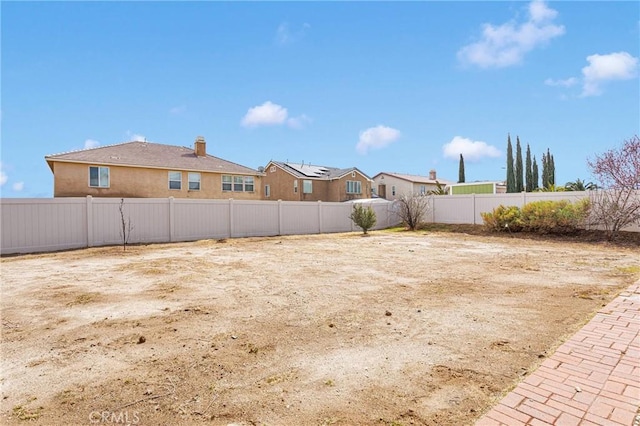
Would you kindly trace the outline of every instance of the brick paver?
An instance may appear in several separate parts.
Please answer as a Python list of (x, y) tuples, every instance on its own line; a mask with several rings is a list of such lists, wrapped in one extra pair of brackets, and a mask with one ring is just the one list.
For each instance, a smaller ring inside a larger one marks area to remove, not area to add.
[(639, 280), (596, 314), (592, 320), (560, 347), (529, 376), (477, 422), (476, 426), (509, 426), (542, 424), (551, 425), (615, 425), (632, 426), (639, 413), (640, 401), (640, 282)]

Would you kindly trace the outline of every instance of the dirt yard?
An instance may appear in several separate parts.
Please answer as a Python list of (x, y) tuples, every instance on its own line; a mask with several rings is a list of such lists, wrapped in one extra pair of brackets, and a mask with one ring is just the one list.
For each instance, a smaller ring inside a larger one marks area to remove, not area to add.
[(376, 231), (366, 238), (357, 233), (209, 241), (163, 245), (98, 248), (57, 253), (2, 258), (2, 337), (1, 348), (2, 424), (117, 424), (170, 425), (202, 423), (217, 425), (470, 425), (623, 288), (640, 278), (640, 248), (578, 242), (560, 242), (437, 232), (402, 232)]

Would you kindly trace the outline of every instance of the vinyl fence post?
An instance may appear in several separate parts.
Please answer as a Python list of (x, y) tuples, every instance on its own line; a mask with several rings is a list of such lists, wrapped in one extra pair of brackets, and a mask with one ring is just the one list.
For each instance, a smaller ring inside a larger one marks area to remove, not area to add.
[(169, 237), (170, 242), (174, 242), (175, 240), (175, 235), (174, 214), (174, 208), (175, 210), (174, 204), (175, 200), (173, 196), (170, 196), (169, 199)]
[(86, 215), (87, 237), (87, 247), (93, 247), (93, 216), (92, 199), (92, 195), (86, 195)]
[(473, 225), (476, 225), (476, 195), (474, 192), (472, 195), (472, 203), (473, 215), (473, 219), (472, 221)]
[(277, 201), (278, 205), (278, 235), (282, 235), (283, 227), (283, 223), (282, 204), (282, 200), (280, 199)]
[(320, 200), (318, 200), (318, 233), (321, 234), (322, 232), (322, 223), (323, 219), (322, 208), (322, 201)]
[(227, 201), (229, 201), (229, 238), (233, 238), (234, 232), (234, 211), (233, 204), (234, 200), (231, 198)]
[(435, 194), (430, 196), (431, 200), (431, 207), (432, 205), (431, 212), (431, 217), (432, 215), (431, 223), (435, 223), (435, 212), (436, 198)]

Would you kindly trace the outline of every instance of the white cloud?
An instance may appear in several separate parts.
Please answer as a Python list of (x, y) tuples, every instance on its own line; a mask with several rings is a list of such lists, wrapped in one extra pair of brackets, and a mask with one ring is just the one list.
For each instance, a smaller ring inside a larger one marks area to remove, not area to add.
[(277, 104), (275, 104), (270, 101), (267, 101), (261, 105), (249, 108), (249, 109), (241, 121), (242, 126), (247, 127), (254, 127), (264, 125), (276, 125), (283, 124), (287, 120), (288, 114), (287, 109)]
[(529, 18), (526, 22), (520, 23), (513, 21), (497, 26), (490, 24), (484, 24), (481, 39), (460, 49), (457, 54), (458, 58), (461, 62), (476, 65), (482, 68), (499, 68), (519, 64), (526, 53), (565, 33), (565, 26), (557, 25), (552, 22), (557, 16), (557, 11), (549, 8), (544, 1), (534, 0), (529, 5)]
[(98, 147), (100, 144), (100, 142), (91, 139), (87, 139), (84, 143), (84, 149), (90, 149)]
[(578, 83), (578, 79), (574, 77), (570, 77), (570, 78), (562, 80), (563, 79), (555, 80), (549, 78), (545, 80), (544, 84), (550, 86), (556, 86), (569, 87), (573, 86)]
[(128, 130), (126, 132), (126, 138), (128, 141), (145, 142), (146, 142), (146, 137), (143, 135), (132, 132)]
[(19, 192), (23, 190), (24, 188), (24, 182), (17, 182), (13, 184), (12, 187), (14, 191)]
[(448, 158), (458, 160), (461, 153), (466, 161), (474, 162), (486, 157), (496, 158), (501, 156), (501, 152), (497, 148), (482, 141), (474, 141), (470, 139), (459, 136), (455, 136), (451, 141), (443, 145), (442, 149), (444, 158)]
[(639, 59), (626, 52), (618, 52), (604, 55), (595, 54), (587, 57), (588, 65), (582, 69), (583, 79), (583, 87), (582, 96), (594, 96), (602, 93), (601, 85), (606, 81), (617, 80), (627, 80), (637, 77)]
[(366, 154), (371, 149), (379, 149), (383, 148), (399, 139), (401, 134), (399, 130), (390, 127), (379, 125), (378, 126), (369, 128), (361, 132), (360, 131), (359, 140), (356, 146), (356, 150), (361, 154)]
[(4, 166), (0, 161), (0, 186), (2, 186), (6, 183), (8, 179), (8, 175), (4, 172)]
[(288, 23), (284, 22), (278, 26), (276, 33), (276, 38), (275, 36), (276, 43), (282, 46), (290, 44), (304, 37), (307, 32), (310, 28), (310, 24), (304, 23), (300, 29), (292, 33)]

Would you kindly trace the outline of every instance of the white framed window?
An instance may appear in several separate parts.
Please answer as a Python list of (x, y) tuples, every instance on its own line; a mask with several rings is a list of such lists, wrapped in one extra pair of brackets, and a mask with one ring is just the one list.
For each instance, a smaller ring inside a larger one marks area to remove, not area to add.
[(276, 166), (271, 166), (270, 168), (270, 172), (272, 173), (276, 172)]
[(168, 173), (169, 185), (169, 189), (172, 190), (181, 190), (182, 172), (178, 171), (169, 171)]
[(268, 198), (270, 197), (270, 185), (265, 185), (265, 197)]
[(232, 191), (232, 176), (224, 175), (222, 177), (222, 190), (225, 191)]
[(222, 191), (245, 192), (255, 192), (255, 183), (254, 176), (239, 176), (223, 175), (222, 178)]
[(191, 190), (200, 190), (201, 188), (201, 174), (199, 173), (188, 173), (188, 189)]
[(361, 186), (361, 182), (359, 181), (346, 181), (346, 190), (347, 194), (360, 194), (362, 193)]
[(241, 176), (233, 176), (233, 191), (236, 192), (242, 192), (244, 188), (244, 178)]
[(108, 188), (110, 185), (110, 172), (108, 167), (99, 167), (89, 166), (89, 187)]
[(293, 186), (294, 193), (297, 193), (298, 191), (298, 182), (299, 181), (295, 180), (294, 179)]
[(253, 192), (254, 190), (254, 177), (252, 176), (245, 176), (244, 179), (244, 191), (247, 192)]
[(310, 180), (303, 180), (303, 193), (308, 194), (312, 193), (312, 181)]
[(421, 195), (425, 195), (426, 193), (426, 186), (424, 185), (420, 185), (420, 193)]

